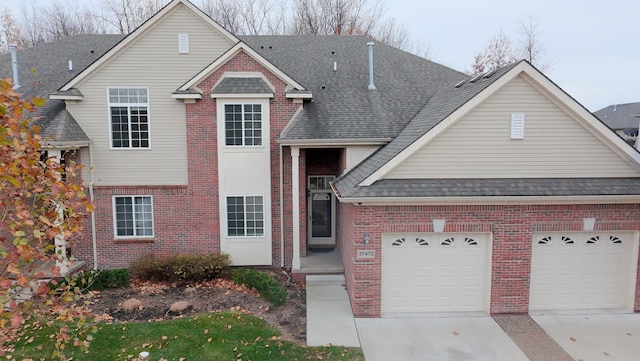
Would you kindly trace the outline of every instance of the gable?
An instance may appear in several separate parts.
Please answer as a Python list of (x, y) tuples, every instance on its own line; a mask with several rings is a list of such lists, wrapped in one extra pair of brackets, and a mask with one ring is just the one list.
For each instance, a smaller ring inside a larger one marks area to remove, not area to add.
[[(584, 177), (640, 177), (640, 171), (616, 153), (605, 143), (529, 83), (521, 75), (511, 80), (476, 107), (387, 173), (383, 179), (456, 178), (561, 178)], [(523, 113), (525, 117), (524, 139), (511, 139), (511, 113)]]

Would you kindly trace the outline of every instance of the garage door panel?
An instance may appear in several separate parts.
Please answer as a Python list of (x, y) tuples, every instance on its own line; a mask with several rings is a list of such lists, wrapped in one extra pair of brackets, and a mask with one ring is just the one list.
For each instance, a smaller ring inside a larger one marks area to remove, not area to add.
[(434, 234), (387, 234), (383, 236), (382, 297), (382, 313), (410, 313), (484, 311), (487, 288), (489, 237), (485, 234)]
[(632, 278), (634, 274), (632, 265), (635, 249), (634, 233), (630, 232), (557, 232), (544, 234), (535, 234), (532, 247), (532, 257), (530, 303), (530, 310), (569, 310), (592, 309), (627, 309), (632, 295)]

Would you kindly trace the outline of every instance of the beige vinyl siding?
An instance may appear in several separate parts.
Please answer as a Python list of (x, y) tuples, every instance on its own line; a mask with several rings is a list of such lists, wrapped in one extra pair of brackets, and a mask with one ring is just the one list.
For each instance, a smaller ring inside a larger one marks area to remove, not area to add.
[[(628, 164), (591, 133), (523, 79), (518, 76), (468, 114), (456, 122), (395, 168), (383, 178), (389, 179), (426, 178), (507, 178), (530, 177), (550, 178), (557, 177), (615, 177), (638, 176), (640, 172)], [(511, 113), (525, 113), (524, 139), (510, 139)]]
[[(79, 84), (78, 88), (84, 96), (83, 100), (67, 107), (93, 141), (95, 185), (171, 185), (186, 184), (188, 180), (187, 170), (186, 119), (185, 104), (172, 98), (173, 92), (233, 45), (228, 39), (183, 5), (179, 5), (110, 60)], [(149, 89), (150, 149), (111, 149), (107, 91), (109, 87), (133, 87)], [(189, 54), (178, 54), (178, 33), (189, 33)]]

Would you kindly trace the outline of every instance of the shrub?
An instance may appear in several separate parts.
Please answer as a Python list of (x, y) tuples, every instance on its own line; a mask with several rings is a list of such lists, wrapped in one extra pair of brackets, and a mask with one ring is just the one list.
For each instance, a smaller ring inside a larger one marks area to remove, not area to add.
[(224, 270), (230, 265), (230, 258), (228, 254), (223, 254), (205, 253), (207, 254), (195, 255), (176, 254), (164, 257), (157, 257), (151, 254), (144, 255), (136, 261), (130, 269), (131, 275), (138, 279), (151, 281), (192, 282), (215, 279)]
[(255, 288), (260, 294), (264, 298), (277, 306), (284, 304), (286, 302), (287, 294), (287, 289), (281, 286), (277, 280), (263, 272), (251, 269), (235, 269), (233, 272), (233, 281), (238, 284), (243, 284), (249, 287)]
[(112, 288), (118, 288), (125, 287), (129, 285), (129, 273), (127, 269), (121, 268), (123, 269), (104, 270), (98, 271), (93, 278), (93, 282), (90, 288), (94, 290), (100, 290)]
[(89, 290), (102, 290), (110, 288), (117, 288), (129, 286), (129, 275), (127, 269), (113, 269), (115, 270), (87, 271), (82, 271), (69, 276), (62, 277), (48, 283), (48, 287), (56, 293), (65, 288), (75, 289), (83, 293)]

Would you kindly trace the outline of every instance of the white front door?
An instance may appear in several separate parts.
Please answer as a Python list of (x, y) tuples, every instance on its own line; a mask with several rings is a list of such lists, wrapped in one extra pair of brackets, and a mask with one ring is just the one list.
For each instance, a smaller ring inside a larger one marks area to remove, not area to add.
[(309, 191), (308, 206), (309, 221), (308, 222), (308, 247), (335, 247), (336, 242), (335, 231), (335, 197), (330, 187), (329, 182), (333, 180), (334, 176), (310, 176), (308, 184)]
[(633, 306), (638, 245), (636, 232), (623, 232), (607, 231), (605, 232), (555, 232), (535, 233), (533, 239), (530, 296), (530, 311), (550, 310), (569, 311), (610, 309), (633, 311)]
[(491, 249), (490, 234), (480, 233), (401, 233), (383, 234), (382, 272), (382, 317), (413, 313), (488, 312), (488, 304), (490, 284), (490, 255)]

